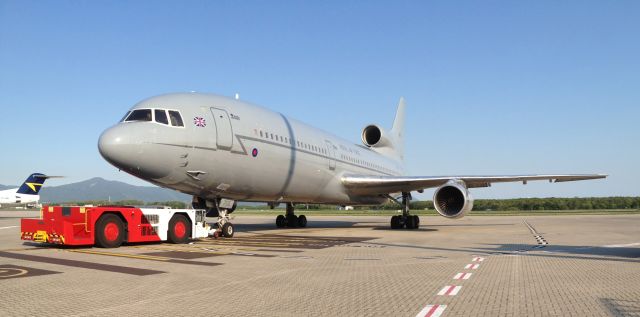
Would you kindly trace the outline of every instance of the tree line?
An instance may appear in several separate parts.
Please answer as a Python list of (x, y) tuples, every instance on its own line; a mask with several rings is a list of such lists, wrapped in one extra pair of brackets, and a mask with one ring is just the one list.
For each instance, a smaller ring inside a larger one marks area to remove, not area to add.
[[(586, 198), (529, 198), (507, 199), (479, 199), (474, 201), (474, 211), (527, 211), (550, 210), (603, 210), (626, 209), (640, 209), (640, 197), (590, 197)], [(170, 207), (174, 209), (181, 209), (188, 208), (189, 204), (181, 201), (147, 202), (136, 200), (109, 201), (103, 200), (93, 200), (89, 201), (74, 201), (48, 205), (87, 205), (100, 206), (109, 205), (128, 206), (151, 207)], [(395, 202), (389, 202), (378, 206), (360, 206), (354, 208), (357, 210), (396, 210), (401, 207)], [(411, 202), (411, 209), (416, 210), (425, 210), (434, 209), (432, 200), (426, 200), (424, 201), (415, 201)], [(336, 209), (334, 205), (307, 204), (298, 204), (296, 208), (300, 210)], [(255, 207), (249, 207), (246, 209), (265, 209), (257, 206)], [(282, 203), (280, 207), (284, 206)]]

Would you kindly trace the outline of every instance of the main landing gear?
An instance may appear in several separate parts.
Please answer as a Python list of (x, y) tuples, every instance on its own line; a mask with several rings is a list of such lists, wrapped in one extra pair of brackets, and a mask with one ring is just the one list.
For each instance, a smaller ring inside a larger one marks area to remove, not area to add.
[(292, 203), (286, 203), (286, 215), (278, 215), (276, 218), (276, 225), (278, 228), (289, 227), (300, 227), (302, 228), (307, 226), (307, 220), (304, 215), (296, 216), (294, 213), (294, 207)]
[(205, 201), (198, 197), (194, 197), (192, 204), (195, 209), (206, 209), (207, 211), (206, 217), (216, 217), (218, 218), (215, 224), (216, 229), (214, 233), (214, 237), (223, 236), (229, 238), (233, 237), (234, 233), (234, 228), (230, 220), (229, 214), (235, 210), (237, 203), (233, 200), (221, 198), (211, 201)]
[(402, 206), (402, 215), (398, 215), (392, 216), (390, 221), (391, 229), (400, 229), (404, 228), (409, 229), (419, 229), (420, 220), (417, 215), (410, 215), (409, 205), (411, 197), (410, 193), (402, 192), (402, 202), (400, 203)]

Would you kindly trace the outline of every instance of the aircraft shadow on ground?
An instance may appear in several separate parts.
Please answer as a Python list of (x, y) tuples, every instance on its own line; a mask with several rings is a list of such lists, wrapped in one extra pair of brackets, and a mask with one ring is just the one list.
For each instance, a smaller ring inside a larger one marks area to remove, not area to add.
[[(423, 227), (417, 230), (391, 229), (389, 225), (385, 223), (383, 224), (352, 221), (333, 221), (313, 220), (309, 220), (308, 224), (306, 228), (313, 229), (351, 228), (368, 228), (373, 230), (394, 231), (394, 232), (401, 231), (406, 231), (411, 232), (420, 231), (424, 232), (431, 231), (437, 231), (437, 229), (432, 229), (427, 227)], [(275, 223), (249, 223), (247, 224), (235, 224), (236, 231), (240, 232), (257, 231), (279, 231), (286, 232), (287, 227), (283, 228), (277, 228)], [(303, 229), (295, 227), (291, 229)]]
[(612, 316), (635, 316), (640, 314), (640, 301), (634, 300), (617, 299), (609, 298), (600, 298), (599, 300), (606, 309), (610, 312)]
[(512, 252), (521, 250), (526, 251), (537, 251), (554, 254), (569, 254), (594, 256), (613, 257), (636, 259), (640, 259), (640, 248), (624, 247), (610, 247), (588, 246), (550, 245), (540, 248), (540, 245), (507, 244), (493, 244), (492, 247), (480, 248), (486, 252)]
[[(283, 228), (277, 228), (275, 221), (272, 223), (239, 223), (234, 225), (236, 232), (261, 231), (270, 231), (274, 230), (279, 231), (283, 231), (290, 228), (287, 227)], [(350, 228), (355, 226), (359, 222), (345, 221), (325, 221), (309, 220), (306, 228)], [(304, 229), (302, 228), (294, 227), (293, 229)]]

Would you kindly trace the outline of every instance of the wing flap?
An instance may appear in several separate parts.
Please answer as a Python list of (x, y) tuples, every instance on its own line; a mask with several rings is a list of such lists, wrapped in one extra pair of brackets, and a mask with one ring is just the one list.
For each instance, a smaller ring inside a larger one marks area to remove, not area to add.
[(355, 175), (345, 175), (342, 179), (343, 185), (351, 192), (357, 194), (384, 194), (400, 192), (408, 192), (441, 186), (452, 180), (464, 181), (468, 188), (481, 187), (488, 187), (491, 183), (512, 182), (522, 182), (525, 184), (529, 181), (549, 180), (551, 182), (562, 182), (586, 180), (606, 178), (608, 175), (600, 174), (559, 174), (557, 175), (516, 175), (494, 176), (400, 176), (377, 176)]

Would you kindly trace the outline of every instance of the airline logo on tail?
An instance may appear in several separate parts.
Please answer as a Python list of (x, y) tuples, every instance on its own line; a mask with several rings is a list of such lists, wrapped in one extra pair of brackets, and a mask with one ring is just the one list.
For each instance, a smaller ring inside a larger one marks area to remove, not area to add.
[(29, 176), (22, 185), (16, 192), (20, 194), (37, 195), (38, 194), (45, 181), (45, 180), (50, 177), (41, 173), (34, 173)]

